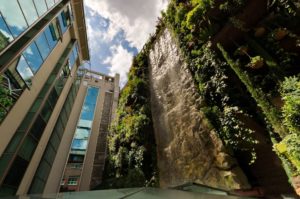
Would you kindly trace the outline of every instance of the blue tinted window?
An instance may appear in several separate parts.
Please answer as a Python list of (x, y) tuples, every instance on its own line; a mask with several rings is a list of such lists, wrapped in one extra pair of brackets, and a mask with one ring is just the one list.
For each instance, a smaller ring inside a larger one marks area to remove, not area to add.
[(22, 9), (26, 19), (29, 25), (30, 25), (38, 19), (38, 15), (36, 10), (35, 8), (32, 0), (19, 0), (19, 1), (21, 8)]
[(76, 60), (78, 56), (77, 45), (75, 45), (73, 49), (73, 52), (75, 59)]
[(54, 48), (57, 42), (57, 39), (54, 37), (53, 36), (51, 32), (49, 25), (45, 30), (44, 32), (45, 34), (50, 47), (52, 49)]
[(1, 15), (0, 16), (0, 50), (6, 47), (10, 42), (11, 40), (12, 42), (13, 38), (8, 29), (8, 28), (5, 23)]
[(59, 23), (60, 27), (62, 31), (63, 34), (67, 29), (67, 24), (65, 27), (62, 16), (63, 11), (62, 13), (58, 15)]
[(46, 0), (46, 2), (49, 10), (54, 4), (54, 0)]
[(88, 141), (85, 139), (74, 139), (72, 143), (72, 149), (85, 150), (87, 149), (87, 145)]
[(84, 104), (82, 110), (81, 116), (80, 119), (83, 120), (87, 120), (92, 121), (94, 116), (94, 112), (96, 104), (98, 93), (99, 92), (99, 88), (93, 87), (89, 87), (87, 91), (87, 93)]
[(18, 65), (17, 65), (16, 69), (20, 75), (26, 83), (27, 85), (31, 85), (31, 79), (33, 76), (33, 74), (31, 70), (28, 65), (23, 56), (21, 56), (18, 61)]
[(19, 35), (28, 27), (26, 23), (25, 19), (19, 6), (17, 2), (17, 0), (6, 0), (4, 1), (2, 0), (0, 4), (0, 10), (14, 37), (16, 37)]
[(72, 68), (75, 62), (75, 58), (73, 52), (74, 51), (72, 51), (69, 56), (69, 64), (70, 68)]
[(34, 73), (36, 73), (40, 67), (43, 62), (42, 58), (35, 44), (35, 42), (33, 42), (23, 53), (24, 56), (33, 72)]
[(37, 9), (37, 11), (39, 15), (40, 16), (41, 16), (47, 11), (47, 7), (45, 1), (43, 0), (34, 0), (35, 5)]
[(87, 139), (90, 133), (90, 130), (85, 128), (79, 128), (79, 126), (76, 130), (75, 134), (75, 138), (78, 139)]
[(43, 32), (39, 37), (35, 40), (39, 50), (40, 50), (42, 56), (44, 60), (46, 59), (50, 52), (50, 49), (45, 36)]

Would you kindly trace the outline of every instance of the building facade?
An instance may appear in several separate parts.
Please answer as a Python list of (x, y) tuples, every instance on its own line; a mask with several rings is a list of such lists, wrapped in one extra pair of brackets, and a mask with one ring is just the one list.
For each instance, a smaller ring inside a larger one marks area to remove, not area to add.
[[(97, 145), (96, 138), (92, 132), (100, 127), (97, 119), (101, 122), (102, 113), (100, 109), (103, 105), (106, 91), (113, 93), (114, 99), (118, 92), (118, 76), (114, 78), (98, 74), (93, 78), (85, 79), (93, 73), (77, 70), (85, 60), (89, 60), (89, 54), (84, 13), (83, 0), (5, 0), (0, 3), (0, 132), (0, 195), (21, 195), (33, 193), (54, 193), (59, 191), (64, 174), (68, 174), (73, 154), (84, 156), (84, 162), (89, 162), (88, 166), (98, 168), (91, 156), (96, 157), (97, 152), (86, 153), (82, 150), (89, 150)], [(75, 190), (86, 190), (90, 188), (91, 174), (85, 176), (85, 167), (81, 161), (80, 187)], [(88, 106), (85, 96), (95, 96), (93, 104), (94, 112), (87, 115), (81, 110), (83, 105)], [(83, 141), (79, 140), (77, 130), (87, 128), (81, 135), (85, 136)], [(89, 121), (82, 125), (81, 116), (84, 118), (90, 116)], [(83, 149), (82, 145), (88, 148)]]

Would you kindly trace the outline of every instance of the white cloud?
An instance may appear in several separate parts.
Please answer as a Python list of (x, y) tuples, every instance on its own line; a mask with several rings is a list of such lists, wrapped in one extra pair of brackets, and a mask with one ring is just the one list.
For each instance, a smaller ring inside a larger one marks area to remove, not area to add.
[(131, 64), (133, 56), (134, 55), (130, 53), (120, 45), (117, 46), (112, 46), (111, 48), (112, 52), (112, 56), (105, 59), (103, 63), (105, 64), (109, 64), (111, 66), (109, 75), (113, 76), (117, 73), (121, 74), (120, 75), (120, 84), (122, 88), (125, 84), (127, 80), (127, 74), (129, 71)]
[(108, 32), (108, 38), (113, 38), (114, 35), (122, 29), (124, 30), (126, 39), (140, 50), (148, 38), (150, 33), (154, 32), (157, 19), (160, 14), (161, 10), (165, 8), (167, 4), (168, 0), (153, 0), (149, 1), (141, 0), (100, 0), (85, 0), (86, 5), (95, 12), (106, 18), (110, 19), (110, 26)]
[[(150, 34), (154, 32), (156, 27), (157, 19), (160, 15), (161, 10), (166, 8), (169, 0), (93, 0), (85, 0), (85, 5), (92, 11), (92, 15), (98, 14), (105, 18), (109, 19), (109, 26), (107, 32), (95, 31), (88, 18), (87, 20), (89, 40), (92, 51), (100, 51), (101, 48), (95, 41), (100, 38), (108, 43), (111, 42), (118, 33), (123, 30), (125, 38), (131, 47), (136, 47), (139, 51), (148, 39)], [(119, 73), (121, 77), (121, 87), (127, 82), (127, 73), (130, 67), (133, 55), (121, 46), (118, 43), (118, 46), (112, 46), (112, 56), (107, 58), (103, 63), (111, 65), (109, 69), (110, 75), (114, 75), (115, 73)]]

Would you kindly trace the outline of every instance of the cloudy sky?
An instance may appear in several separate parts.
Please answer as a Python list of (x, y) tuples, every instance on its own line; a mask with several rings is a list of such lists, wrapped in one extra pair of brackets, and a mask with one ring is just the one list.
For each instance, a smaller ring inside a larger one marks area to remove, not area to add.
[(98, 71), (106, 74), (113, 75), (118, 72), (121, 76), (121, 86), (123, 86), (127, 80), (127, 73), (131, 65), (132, 57), (138, 53), (148, 38), (150, 33), (154, 33), (157, 19), (160, 16), (161, 10), (166, 8), (168, 0), (84, 0), (85, 4), (85, 10), (88, 34), (91, 59), (92, 70)]

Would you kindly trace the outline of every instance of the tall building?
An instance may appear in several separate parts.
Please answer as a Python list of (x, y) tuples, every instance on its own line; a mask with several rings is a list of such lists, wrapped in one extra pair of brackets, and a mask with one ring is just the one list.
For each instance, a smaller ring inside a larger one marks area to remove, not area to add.
[[(101, 139), (107, 131), (106, 123), (110, 121), (112, 113), (115, 107), (119, 90), (118, 83), (119, 79), (118, 75), (114, 78), (78, 69), (84, 60), (89, 60), (89, 54), (84, 13), (83, 0), (1, 0), (0, 7), (0, 135), (0, 195), (20, 195), (36, 193), (53, 193), (59, 191), (62, 178), (71, 186), (64, 189), (71, 190), (88, 190), (94, 183), (98, 183), (102, 167), (97, 158), (103, 156), (103, 150), (98, 149), (98, 143), (101, 147)], [(111, 105), (108, 110), (103, 106)]]

